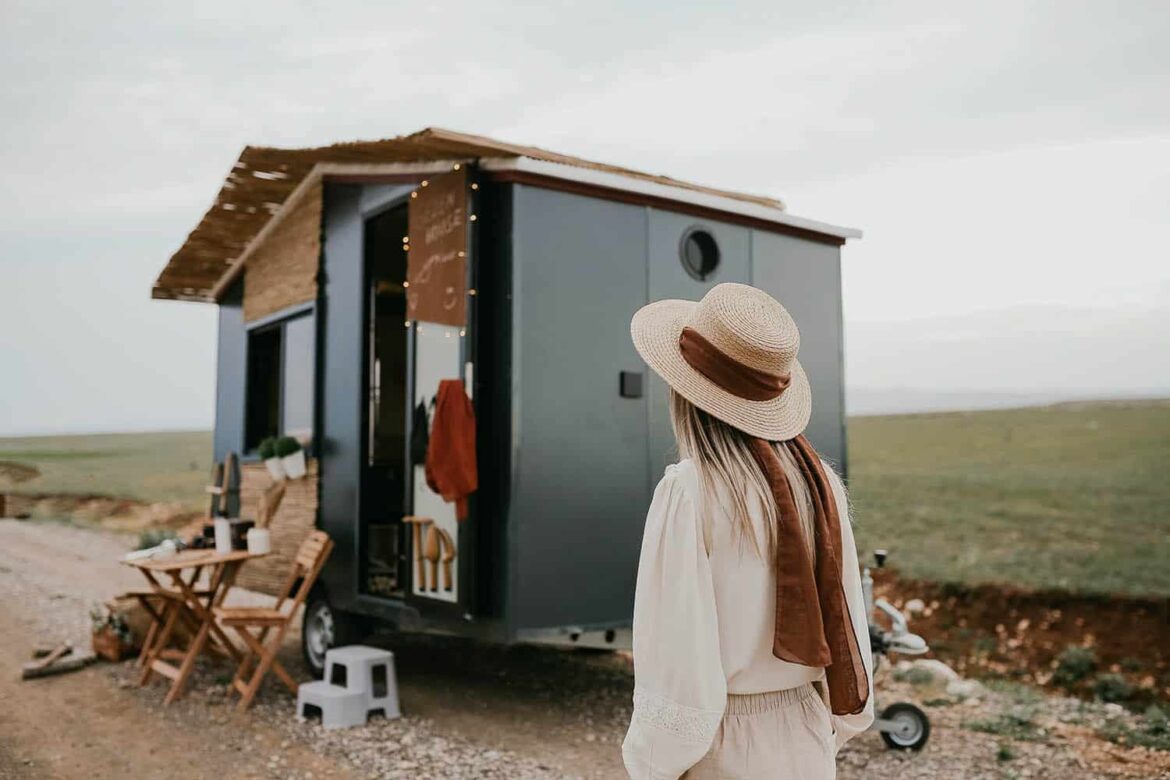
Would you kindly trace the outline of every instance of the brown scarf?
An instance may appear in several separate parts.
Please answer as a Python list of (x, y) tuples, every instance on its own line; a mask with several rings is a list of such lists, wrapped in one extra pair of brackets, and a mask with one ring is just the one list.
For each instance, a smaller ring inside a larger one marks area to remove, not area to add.
[[(749, 438), (752, 453), (769, 483), (779, 519), (777, 538), (777, 599), (773, 653), (778, 659), (807, 666), (825, 668), (832, 712), (839, 715), (860, 713), (867, 702), (869, 687), (859, 644), (849, 613), (841, 573), (841, 520), (831, 486), (818, 453), (802, 434), (782, 443), (796, 462), (809, 489), (814, 516), (815, 561), (811, 559), (797, 511), (795, 497), (773, 444), (760, 438)], [(719, 350), (696, 331), (686, 327), (679, 341), (684, 359), (699, 372), (730, 393), (749, 400), (766, 400), (777, 397), (788, 387), (789, 376), (771, 374), (743, 365)]]

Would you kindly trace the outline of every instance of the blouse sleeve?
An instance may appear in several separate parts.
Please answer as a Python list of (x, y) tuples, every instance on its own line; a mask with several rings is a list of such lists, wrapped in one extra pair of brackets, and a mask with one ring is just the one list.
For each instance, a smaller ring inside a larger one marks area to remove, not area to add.
[(637, 577), (633, 624), (635, 683), (632, 720), (622, 749), (626, 769), (634, 780), (675, 780), (709, 751), (726, 706), (726, 682), (721, 662), (712, 576), (700, 517), (674, 468), (668, 470), (658, 485), (646, 521)]
[(873, 662), (869, 634), (869, 618), (865, 608), (857, 552), (845, 488), (834, 472), (830, 477), (841, 518), (842, 582), (849, 612), (865, 669), (868, 686), (867, 703), (861, 712), (851, 715), (832, 715), (831, 720), (835, 733), (836, 746), (838, 750), (852, 737), (868, 729), (874, 719)]

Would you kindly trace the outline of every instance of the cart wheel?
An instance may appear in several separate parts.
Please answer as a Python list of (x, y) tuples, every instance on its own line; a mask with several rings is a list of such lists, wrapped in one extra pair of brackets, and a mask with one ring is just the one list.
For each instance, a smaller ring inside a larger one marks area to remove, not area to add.
[(323, 591), (315, 589), (309, 596), (303, 613), (301, 639), (303, 657), (311, 673), (319, 679), (324, 673), (326, 651), (331, 648), (355, 643), (361, 639), (360, 624), (353, 617), (334, 609), (329, 603)]
[(881, 736), (887, 747), (894, 749), (908, 749), (916, 751), (921, 750), (930, 737), (930, 724), (927, 715), (917, 706), (907, 703), (895, 703), (884, 710), (879, 718), (892, 722), (891, 731), (881, 730)]

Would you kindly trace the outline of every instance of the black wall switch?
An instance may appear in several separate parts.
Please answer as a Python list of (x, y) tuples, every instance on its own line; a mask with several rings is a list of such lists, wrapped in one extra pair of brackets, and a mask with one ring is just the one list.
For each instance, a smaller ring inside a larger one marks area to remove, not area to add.
[(643, 374), (640, 372), (620, 371), (620, 396), (626, 398), (641, 398), (643, 394)]

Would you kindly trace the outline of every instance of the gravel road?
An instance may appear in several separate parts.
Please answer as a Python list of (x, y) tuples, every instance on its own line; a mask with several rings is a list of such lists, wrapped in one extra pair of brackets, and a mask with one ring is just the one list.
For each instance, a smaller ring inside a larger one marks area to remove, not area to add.
[[(619, 747), (629, 715), (631, 680), (628, 663), (621, 655), (571, 652), (531, 647), (501, 647), (454, 639), (387, 634), (369, 640), (395, 650), (404, 718), (390, 722), (376, 717), (366, 727), (334, 732), (294, 720), (292, 699), (283, 687), (269, 681), (249, 714), (236, 713), (224, 685), (232, 671), (221, 665), (200, 665), (186, 698), (164, 709), (161, 683), (138, 689), (132, 664), (94, 666), (79, 673), (27, 683), (17, 681), (19, 667), (35, 644), (67, 637), (84, 646), (90, 605), (139, 584), (136, 573), (115, 563), (130, 541), (123, 536), (59, 524), (0, 521), (0, 597), (10, 608), (0, 616), (0, 778), (185, 777), (338, 778), (621, 778)], [(934, 730), (925, 751), (913, 754), (889, 752), (876, 734), (864, 734), (846, 746), (838, 762), (844, 779), (1170, 777), (1170, 753), (1119, 746), (1095, 737), (1095, 732), (1110, 722), (1136, 723), (1127, 712), (1012, 688), (994, 691), (976, 687), (974, 696), (945, 696), (929, 688), (891, 680), (888, 672), (880, 681), (880, 702), (927, 701)], [(297, 679), (307, 679), (294, 635), (282, 650), (282, 660)]]

